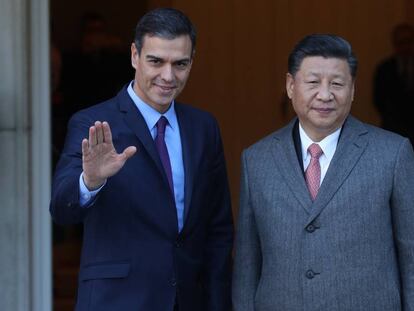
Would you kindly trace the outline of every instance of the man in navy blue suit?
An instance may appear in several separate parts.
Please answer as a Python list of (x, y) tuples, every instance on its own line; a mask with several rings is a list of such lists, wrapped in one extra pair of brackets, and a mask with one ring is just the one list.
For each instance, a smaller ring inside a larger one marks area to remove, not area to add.
[(196, 37), (195, 29), (187, 17), (178, 10), (163, 8), (149, 12), (139, 21), (131, 48), (131, 61), (135, 71), (135, 78), (112, 99), (76, 113), (70, 120), (65, 145), (54, 176), (50, 210), (55, 222), (62, 224), (83, 223), (84, 233), (76, 310), (169, 311), (230, 310), (230, 272), (233, 226), (228, 183), (222, 144), (217, 122), (210, 114), (174, 101), (184, 87), (190, 72), (194, 54)]

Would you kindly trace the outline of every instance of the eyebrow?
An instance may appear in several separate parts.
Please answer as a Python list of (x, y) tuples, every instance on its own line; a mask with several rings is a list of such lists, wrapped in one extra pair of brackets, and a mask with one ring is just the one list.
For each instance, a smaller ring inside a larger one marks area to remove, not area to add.
[(159, 57), (152, 55), (146, 55), (146, 59), (152, 59), (163, 60), (161, 59), (163, 58)]
[[(152, 55), (148, 54), (150, 55), (146, 55), (146, 59), (151, 59), (164, 61), (165, 60), (161, 57), (155, 56), (156, 55)], [(191, 60), (191, 58), (187, 57), (185, 58), (176, 60), (172, 63), (185, 62), (190, 62)]]
[[(344, 78), (347, 76), (344, 74), (340, 73), (338, 74), (334, 74), (332, 75), (334, 79), (335, 78)], [(306, 75), (305, 76), (305, 77), (312, 76), (318, 76), (321, 74), (317, 72), (310, 72)]]

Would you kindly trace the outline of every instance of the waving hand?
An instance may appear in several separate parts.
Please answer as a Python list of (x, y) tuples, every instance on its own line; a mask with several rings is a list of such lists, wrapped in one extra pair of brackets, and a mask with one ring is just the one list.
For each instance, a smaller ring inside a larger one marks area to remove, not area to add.
[(82, 152), (83, 176), (85, 184), (90, 191), (99, 188), (104, 183), (107, 178), (116, 174), (124, 165), (129, 158), (134, 155), (137, 150), (135, 146), (128, 146), (122, 153), (118, 154), (114, 147), (112, 140), (112, 135), (110, 127), (107, 122), (96, 121), (94, 125), (89, 128), (89, 139), (83, 139), (82, 144)]

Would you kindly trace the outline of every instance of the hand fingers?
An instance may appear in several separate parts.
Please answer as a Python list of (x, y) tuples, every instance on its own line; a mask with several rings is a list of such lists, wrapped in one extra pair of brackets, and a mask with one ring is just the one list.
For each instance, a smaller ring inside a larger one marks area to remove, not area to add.
[(91, 147), (97, 144), (96, 131), (96, 130), (95, 126), (91, 126), (89, 129), (89, 147)]
[[(89, 146), (94, 146), (98, 144), (102, 143), (106, 141), (106, 137), (104, 136), (108, 135), (105, 133), (106, 129), (105, 128), (106, 126), (102, 123), (100, 121), (96, 121), (93, 126), (90, 127), (89, 132)], [(109, 125), (107, 122), (104, 122), (107, 126), (110, 132)], [(112, 136), (111, 133), (109, 136), (111, 141), (112, 140)]]
[(88, 153), (89, 143), (88, 139), (84, 138), (82, 141), (82, 155), (84, 156)]
[(112, 135), (110, 127), (108, 123), (109, 122), (104, 121), (102, 124), (103, 130), (103, 141), (107, 143), (112, 143)]
[(99, 144), (103, 143), (104, 139), (104, 136), (102, 124), (100, 121), (96, 121), (95, 124), (97, 140), (97, 144)]

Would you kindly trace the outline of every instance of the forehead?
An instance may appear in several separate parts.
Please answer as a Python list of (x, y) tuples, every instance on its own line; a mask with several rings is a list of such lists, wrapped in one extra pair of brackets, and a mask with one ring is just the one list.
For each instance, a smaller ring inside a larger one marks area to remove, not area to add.
[(189, 35), (183, 35), (176, 37), (172, 39), (163, 38), (158, 36), (151, 36), (147, 35), (143, 37), (142, 46), (142, 52), (145, 54), (150, 54), (154, 56), (161, 57), (191, 57), (192, 44)]
[(331, 57), (314, 56), (304, 57), (297, 73), (304, 75), (331, 75), (347, 77), (351, 77), (350, 67), (347, 61), (343, 58)]

